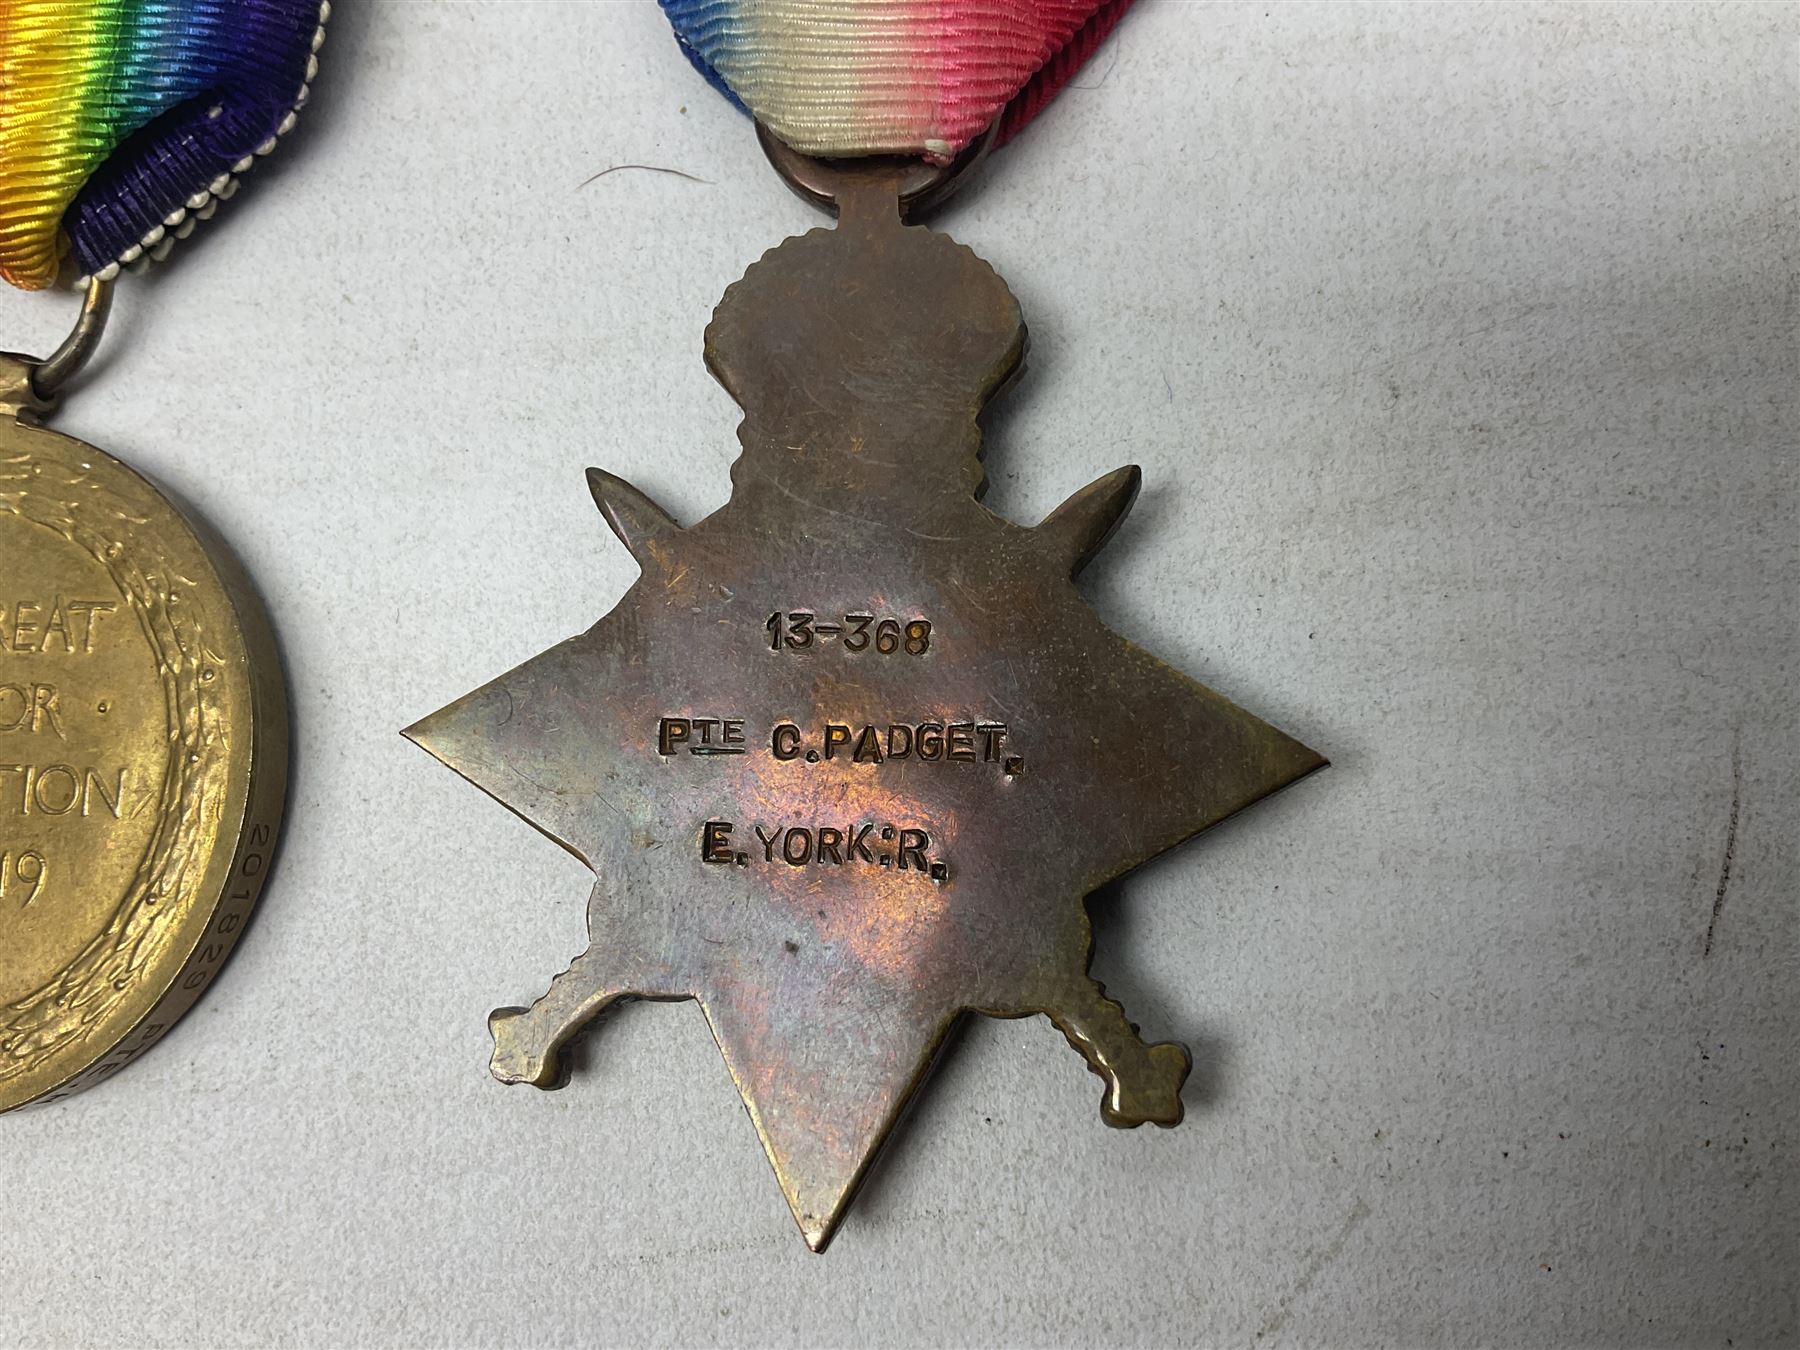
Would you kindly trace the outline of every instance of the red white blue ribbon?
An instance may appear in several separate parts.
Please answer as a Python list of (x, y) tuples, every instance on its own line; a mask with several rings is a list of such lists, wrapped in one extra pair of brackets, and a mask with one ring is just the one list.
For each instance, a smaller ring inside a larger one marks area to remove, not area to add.
[(897, 153), (948, 161), (1000, 117), (1000, 140), (1016, 133), (1079, 68), (1127, 9), (1132, 0), (660, 0), (684, 50), (707, 77), (797, 151), (823, 157)]

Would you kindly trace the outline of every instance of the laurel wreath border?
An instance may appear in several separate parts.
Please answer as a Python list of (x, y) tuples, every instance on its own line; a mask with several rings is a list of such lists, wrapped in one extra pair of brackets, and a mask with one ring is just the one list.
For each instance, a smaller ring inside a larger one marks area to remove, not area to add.
[[(62, 970), (31, 993), (0, 1008), (0, 1084), (24, 1074), (92, 1031), (129, 995), (173, 935), (165, 916), (179, 914), (205, 878), (209, 856), (206, 821), (218, 821), (228, 788), (228, 741), (219, 691), (224, 660), (208, 647), (209, 617), (197, 586), (166, 553), (150, 513), (176, 514), (146, 482), (110, 457), (64, 435), (21, 424), (7, 430), (29, 439), (21, 451), (0, 450), (0, 511), (48, 529), (90, 555), (105, 568), (135, 615), (156, 659), (170, 735), (159, 818), (136, 874), (106, 925)], [(42, 436), (46, 454), (30, 444)]]

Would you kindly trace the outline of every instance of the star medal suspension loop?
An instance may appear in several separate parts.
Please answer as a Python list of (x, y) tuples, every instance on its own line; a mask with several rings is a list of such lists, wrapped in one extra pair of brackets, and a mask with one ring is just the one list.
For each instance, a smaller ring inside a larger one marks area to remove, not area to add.
[(782, 242), (728, 289), (705, 335), (706, 363), (744, 411), (728, 504), (687, 528), (618, 476), (587, 471), (601, 513), (643, 572), (619, 605), (595, 624), (408, 729), (424, 748), (566, 846), (598, 874), (587, 913), (591, 944), (532, 1006), (494, 1012), (492, 1070), (501, 1081), (556, 1087), (569, 1039), (610, 1004), (632, 998), (699, 1000), (805, 1239), (819, 1250), (961, 1015), (1047, 1016), (1104, 1082), (1099, 1111), (1112, 1126), (1176, 1125), (1190, 1055), (1177, 1043), (1148, 1043), (1088, 972), (1091, 938), (1084, 898), (1105, 883), (1323, 765), (1321, 756), (1110, 631), (1072, 584), (1130, 508), (1141, 478), (1135, 465), (1107, 472), (1031, 528), (986, 510), (978, 414), (1021, 369), (1026, 334), (1017, 300), (989, 265), (948, 237), (907, 223), (1051, 95), (1125, 8), (1064, 0), (970, 0), (951, 7), (896, 0), (663, 0), (684, 50), (758, 120), (766, 150), (789, 185), (835, 212), (838, 224)]
[(217, 536), (116, 457), (42, 426), (100, 340), (118, 277), (162, 259), (237, 190), (240, 177), (292, 127), (312, 81), (328, 8), (313, 0), (0, 0), (0, 276), (33, 291), (79, 271), (85, 298), (71, 336), (47, 358), (0, 354), (0, 1110), (57, 1099), (108, 1076), (155, 1042), (206, 988), (243, 928), (269, 865), (285, 790), (288, 732), (285, 694), (272, 636), (256, 595)]

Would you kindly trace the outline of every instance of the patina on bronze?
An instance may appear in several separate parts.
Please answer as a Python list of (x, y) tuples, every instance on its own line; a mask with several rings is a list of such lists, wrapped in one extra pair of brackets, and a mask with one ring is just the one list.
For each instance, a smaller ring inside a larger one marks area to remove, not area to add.
[(140, 476), (111, 455), (37, 425), (99, 338), (109, 296), (105, 283), (94, 282), (72, 339), (45, 361), (0, 354), (0, 1110), (57, 1099), (108, 1076), (157, 1040), (207, 987), (241, 932), (267, 872), (285, 789), (288, 726), (279, 663), (261, 606), (227, 550)]
[(823, 1250), (865, 1172), (960, 1015), (1048, 1016), (1105, 1082), (1100, 1113), (1113, 1126), (1176, 1125), (1190, 1056), (1178, 1043), (1148, 1044), (1088, 973), (1091, 939), (1084, 898), (1101, 885), (1324, 764), (1322, 757), (1108, 630), (1073, 584), (1130, 508), (1141, 472), (1124, 467), (1085, 487), (1032, 529), (986, 510), (978, 413), (1020, 367), (1027, 336), (1015, 298), (987, 264), (946, 236), (903, 224), (898, 206), (907, 170), (873, 161), (830, 170), (840, 223), (782, 243), (728, 290), (706, 335), (707, 363), (745, 412), (729, 503), (688, 529), (619, 477), (588, 470), (600, 512), (643, 569), (622, 602), (594, 626), (425, 719), (405, 734), (585, 861), (599, 876), (587, 910), (591, 945), (533, 1006), (494, 1012), (492, 1072), (503, 1081), (557, 1087), (569, 1038), (623, 998), (699, 1000), (809, 1246)]

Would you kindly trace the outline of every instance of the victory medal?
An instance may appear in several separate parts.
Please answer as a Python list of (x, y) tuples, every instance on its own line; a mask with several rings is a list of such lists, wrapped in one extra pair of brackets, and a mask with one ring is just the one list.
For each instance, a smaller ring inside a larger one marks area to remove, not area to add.
[(236, 189), (239, 176), (286, 131), (305, 99), (325, 16), (316, 0), (246, 5), (197, 0), (152, 7), (101, 0), (15, 0), (0, 9), (0, 274), (28, 290), (49, 286), (69, 256), (88, 276), (82, 317), (68, 341), (46, 360), (0, 354), (0, 1111), (59, 1098), (106, 1077), (156, 1041), (205, 989), (241, 933), (271, 859), (286, 782), (287, 713), (274, 642), (256, 596), (219, 540), (119, 459), (40, 425), (99, 341), (119, 271), (161, 258)]
[(984, 508), (979, 412), (1020, 369), (1027, 337), (1017, 301), (989, 265), (947, 237), (902, 221), (968, 163), (935, 167), (916, 158), (815, 159), (766, 134), (770, 156), (792, 185), (837, 211), (838, 225), (783, 242), (726, 292), (705, 337), (707, 364), (744, 411), (729, 503), (687, 529), (620, 477), (588, 470), (594, 500), (643, 573), (617, 607), (593, 626), (413, 726), (406, 734), (594, 868), (588, 947), (533, 1006), (494, 1012), (492, 1073), (507, 1082), (556, 1087), (569, 1038), (622, 998), (699, 1000), (808, 1245), (824, 1248), (865, 1172), (960, 1015), (1047, 1016), (1104, 1082), (1100, 1113), (1113, 1126), (1176, 1125), (1190, 1056), (1178, 1043), (1149, 1044), (1087, 972), (1092, 938), (1083, 901), (1094, 889), (1324, 764), (1322, 757), (1109, 631), (1073, 584), (1131, 507), (1141, 476), (1134, 466), (1107, 473), (1029, 529)]

